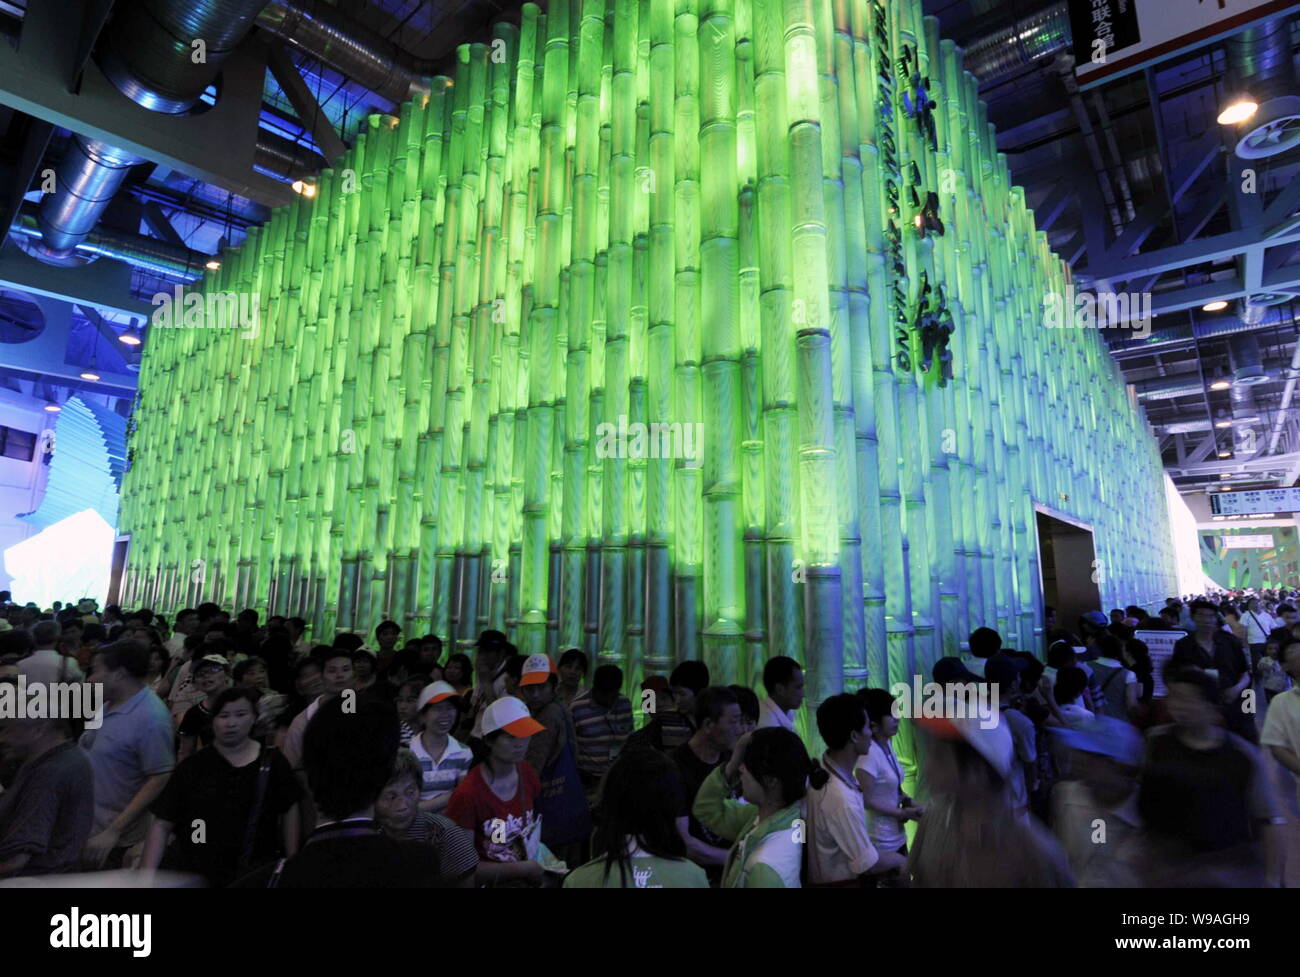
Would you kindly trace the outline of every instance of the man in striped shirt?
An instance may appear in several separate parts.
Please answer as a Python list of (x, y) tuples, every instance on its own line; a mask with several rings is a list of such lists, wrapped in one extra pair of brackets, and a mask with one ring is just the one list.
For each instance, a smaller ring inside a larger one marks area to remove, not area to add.
[(633, 718), (630, 700), (620, 693), (624, 675), (618, 666), (606, 664), (596, 668), (590, 688), (574, 698), (570, 706), (574, 726), (578, 767), (584, 787), (590, 791), (596, 787), (633, 730)]

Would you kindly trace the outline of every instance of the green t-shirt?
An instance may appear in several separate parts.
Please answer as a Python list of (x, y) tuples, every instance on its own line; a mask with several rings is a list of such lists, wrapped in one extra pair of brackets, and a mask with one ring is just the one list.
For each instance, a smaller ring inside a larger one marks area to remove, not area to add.
[[(679, 860), (634, 854), (630, 860), (631, 870), (626, 887), (631, 888), (709, 888), (708, 880), (704, 870), (698, 865), (688, 859)], [(564, 879), (563, 888), (622, 888), (619, 869), (616, 865), (605, 875), (605, 857), (601, 856), (577, 868)]]

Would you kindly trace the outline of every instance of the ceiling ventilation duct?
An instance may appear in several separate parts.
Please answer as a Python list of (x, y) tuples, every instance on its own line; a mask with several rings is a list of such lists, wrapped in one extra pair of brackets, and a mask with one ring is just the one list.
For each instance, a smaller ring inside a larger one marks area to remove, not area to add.
[(1071, 49), (1072, 40), (1068, 3), (1058, 2), (1041, 10), (1021, 17), (1010, 25), (966, 43), (964, 67), (978, 78), (983, 88), (1003, 78), (1025, 71)]
[[(96, 49), (98, 62), (105, 74), (124, 95), (147, 109), (178, 115), (192, 108), (233, 50), (252, 27), (267, 0), (128, 0), (119, 4)], [(34, 255), (52, 263), (67, 263), (98, 221), (130, 171), (142, 158), (106, 143), (77, 136), (56, 175), (56, 191), (43, 199), (38, 220), (43, 240), (31, 248)], [(204, 62), (195, 64), (196, 40), (204, 43)]]
[(1269, 381), (1264, 369), (1260, 347), (1257, 335), (1252, 333), (1234, 335), (1229, 341), (1229, 358), (1233, 374), (1233, 386), (1234, 394), (1239, 387), (1255, 385)]
[(1292, 59), (1290, 21), (1285, 17), (1252, 25), (1226, 41), (1230, 77), (1259, 106), (1253, 116), (1241, 125), (1236, 154), (1243, 159), (1261, 159), (1283, 153), (1300, 145), (1300, 98), (1296, 94)]

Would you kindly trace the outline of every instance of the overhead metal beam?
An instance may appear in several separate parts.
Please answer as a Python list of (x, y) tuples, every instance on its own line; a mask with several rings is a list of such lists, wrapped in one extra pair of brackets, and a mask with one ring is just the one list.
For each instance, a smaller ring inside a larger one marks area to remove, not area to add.
[(129, 363), (128, 356), (124, 351), (125, 347), (120, 343), (119, 335), (95, 308), (90, 306), (76, 305), (77, 310), (94, 325), (99, 333), (106, 341), (117, 361), (121, 363), (121, 368), (118, 372), (129, 372)]
[(96, 0), (62, 0), (58, 3), (37, 3), (28, 8), (18, 51), (0, 45), (0, 103), (94, 139), (100, 139), (268, 206), (287, 205), (295, 195), (287, 185), (252, 170), (265, 72), (265, 46), (247, 43), (233, 53), (222, 70), (222, 97), (209, 110), (190, 116), (175, 116), (149, 111), (121, 95), (92, 61), (86, 64), (78, 93), (69, 91), (66, 82), (76, 58), (77, 37), (66, 29), (69, 22), (83, 23), (87, 7)]
[(61, 267), (44, 264), (26, 254), (9, 239), (0, 244), (0, 283), (22, 291), (138, 317), (146, 321), (152, 314), (154, 306), (133, 297), (131, 291), (132, 270), (130, 266), (103, 257), (82, 267)]
[(268, 66), (273, 76), (280, 85), (292, 105), (300, 123), (310, 131), (315, 142), (330, 165), (347, 152), (347, 147), (335, 131), (332, 123), (308, 88), (283, 43), (276, 43), (269, 51)]
[[(79, 377), (84, 366), (66, 363), (66, 353), (73, 321), (72, 306), (67, 302), (45, 296), (34, 296), (33, 299), (40, 308), (45, 318), (45, 327), (37, 337), (27, 342), (0, 344), (0, 366), (54, 382), (74, 381), (80, 384), (87, 383)], [(95, 383), (109, 392), (123, 391), (129, 397), (138, 386), (138, 378), (134, 373), (115, 371), (97, 364), (96, 371), (102, 378)]]
[(22, 149), (15, 165), (5, 176), (3, 193), (0, 197), (0, 238), (5, 237), (17, 216), (35, 176), (37, 168), (44, 156), (54, 129), (51, 123), (23, 114), (17, 114), (14, 121), (22, 135)]
[(145, 201), (142, 210), (142, 217), (156, 236), (178, 248), (188, 248), (155, 200)]

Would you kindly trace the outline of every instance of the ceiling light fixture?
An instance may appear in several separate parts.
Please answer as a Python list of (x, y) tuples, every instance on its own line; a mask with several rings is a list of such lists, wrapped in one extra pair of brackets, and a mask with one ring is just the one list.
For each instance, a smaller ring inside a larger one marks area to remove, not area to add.
[(1216, 312), (1224, 310), (1228, 307), (1228, 302), (1223, 300), (1217, 300), (1206, 304), (1202, 307), (1204, 312)]
[(135, 327), (131, 326), (118, 337), (120, 342), (129, 346), (139, 346), (142, 342), (142, 337)]
[(1218, 115), (1216, 121), (1222, 125), (1238, 125), (1253, 117), (1258, 109), (1258, 103), (1246, 96), (1238, 96), (1230, 101)]

